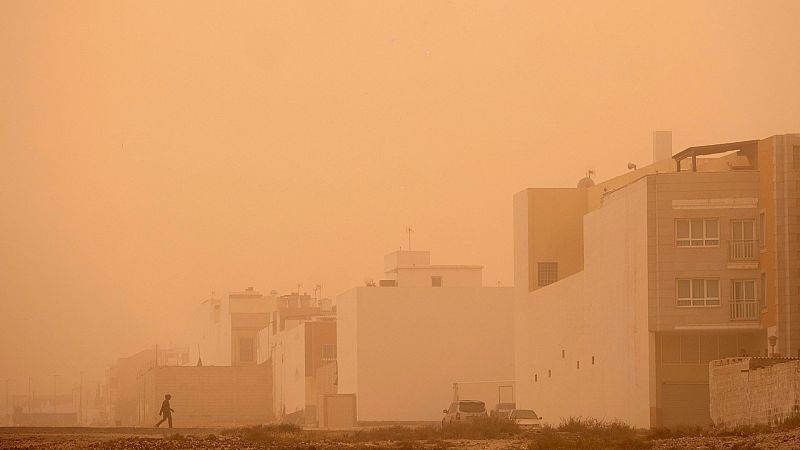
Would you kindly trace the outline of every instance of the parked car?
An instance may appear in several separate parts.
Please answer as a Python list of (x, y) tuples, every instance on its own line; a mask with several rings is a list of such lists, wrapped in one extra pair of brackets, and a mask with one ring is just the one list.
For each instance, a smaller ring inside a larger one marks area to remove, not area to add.
[(491, 413), (491, 417), (501, 419), (508, 419), (509, 415), (512, 410), (516, 409), (516, 403), (498, 403), (492, 411)]
[(462, 422), (471, 421), (478, 419), (487, 417), (486, 407), (484, 402), (476, 400), (461, 400), (451, 403), (449, 409), (442, 410), (445, 416), (442, 420), (442, 425), (445, 425)]
[(541, 428), (541, 422), (542, 418), (537, 415), (533, 410), (527, 409), (513, 409), (509, 415), (509, 419), (516, 423), (521, 427), (526, 428), (537, 429)]

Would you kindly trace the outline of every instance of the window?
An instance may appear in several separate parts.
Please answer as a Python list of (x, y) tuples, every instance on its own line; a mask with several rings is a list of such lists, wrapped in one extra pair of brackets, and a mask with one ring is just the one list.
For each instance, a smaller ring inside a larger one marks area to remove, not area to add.
[(677, 306), (682, 307), (716, 306), (720, 306), (719, 285), (719, 279), (677, 279)]
[(764, 249), (766, 245), (766, 213), (762, 210), (759, 215), (759, 248)]
[(755, 225), (753, 220), (748, 219), (746, 220), (731, 220), (731, 239), (734, 241), (753, 241), (755, 237), (754, 225)]
[(706, 247), (719, 245), (719, 220), (715, 218), (702, 219), (701, 217), (696, 219), (676, 219), (675, 223), (676, 231), (676, 245), (680, 247)]
[(698, 335), (689, 335), (687, 336), (681, 336), (681, 344), (680, 348), (681, 352), (681, 364), (698, 364), (700, 359), (700, 340)]
[(756, 302), (755, 285), (755, 280), (733, 280), (733, 300), (739, 302)]
[(662, 362), (668, 364), (678, 364), (681, 362), (680, 353), (680, 336), (672, 335), (663, 335), (661, 341), (661, 346)]
[(719, 347), (718, 336), (710, 335), (699, 335), (699, 352), (700, 364), (707, 364), (713, 360), (718, 359)]
[(240, 338), (239, 343), (239, 362), (254, 362), (254, 342), (253, 338)]
[(754, 320), (758, 318), (758, 314), (759, 308), (756, 297), (756, 280), (732, 280), (731, 293), (730, 314), (730, 318), (736, 320), (742, 319), (745, 320)]
[(558, 277), (558, 263), (554, 262), (539, 262), (538, 265), (538, 287), (546, 286), (553, 283), (557, 281)]
[(337, 356), (336, 348), (336, 344), (322, 344), (322, 360), (335, 360)]
[(718, 351), (717, 336), (685, 335), (673, 335), (667, 334), (661, 336), (661, 363), (666, 364), (705, 364), (709, 361), (717, 358)]
[(431, 279), (431, 283), (432, 287), (441, 287), (442, 285), (442, 277), (440, 276), (432, 276)]

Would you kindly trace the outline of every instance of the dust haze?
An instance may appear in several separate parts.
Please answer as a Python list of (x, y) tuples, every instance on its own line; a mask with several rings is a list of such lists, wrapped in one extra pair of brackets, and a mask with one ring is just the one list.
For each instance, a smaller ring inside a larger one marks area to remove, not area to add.
[(0, 379), (9, 381), (11, 393), (38, 392), (68, 391), (82, 377), (100, 383), (112, 361), (153, 345), (187, 344), (190, 314), (213, 290), (221, 294), (254, 286), (262, 293), (313, 292), (318, 283), (328, 298), (382, 276), (381, 256), (409, 245), (406, 227), (413, 227), (412, 248), (430, 250), (439, 264), (482, 264), (484, 286), (514, 285), (512, 195), (528, 186), (571, 187), (591, 169), (603, 180), (625, 172), (627, 163), (650, 163), (652, 130), (673, 130), (673, 148), (761, 138), (800, 130), (800, 35), (797, 31), (800, 2), (581, 2), (565, 5), (537, 2), (288, 2), (5, 2), (0, 3), (0, 292)]

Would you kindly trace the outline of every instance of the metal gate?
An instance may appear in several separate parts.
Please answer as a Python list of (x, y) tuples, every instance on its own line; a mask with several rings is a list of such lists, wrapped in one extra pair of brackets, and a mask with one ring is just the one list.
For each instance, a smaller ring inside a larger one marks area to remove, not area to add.
[(705, 426), (711, 424), (709, 386), (708, 384), (662, 384), (662, 415), (661, 426), (668, 427), (674, 427), (678, 425), (700, 425)]

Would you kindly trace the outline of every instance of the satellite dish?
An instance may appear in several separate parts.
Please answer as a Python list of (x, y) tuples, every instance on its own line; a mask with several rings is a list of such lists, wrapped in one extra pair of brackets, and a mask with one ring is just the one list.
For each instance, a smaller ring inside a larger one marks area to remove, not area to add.
[(627, 168), (630, 170), (636, 170), (637, 167), (635, 163), (630, 162), (627, 164)]

